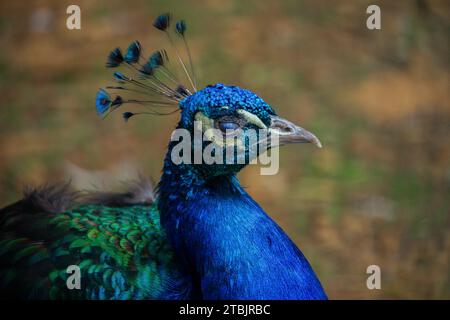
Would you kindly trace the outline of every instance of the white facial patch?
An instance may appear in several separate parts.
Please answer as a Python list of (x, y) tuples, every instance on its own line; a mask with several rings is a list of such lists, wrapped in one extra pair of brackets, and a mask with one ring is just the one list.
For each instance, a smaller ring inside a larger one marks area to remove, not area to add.
[(207, 141), (210, 141), (221, 147), (230, 147), (236, 144), (239, 150), (244, 148), (243, 142), (238, 137), (237, 140), (235, 135), (228, 137), (223, 134), (219, 129), (215, 128), (214, 124), (214, 120), (209, 118), (201, 112), (197, 112), (195, 116), (195, 120), (196, 130), (201, 130), (203, 133)]

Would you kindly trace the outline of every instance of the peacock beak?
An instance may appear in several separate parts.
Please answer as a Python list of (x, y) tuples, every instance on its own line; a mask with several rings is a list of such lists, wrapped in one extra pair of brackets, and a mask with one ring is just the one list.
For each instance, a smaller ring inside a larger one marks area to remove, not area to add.
[(276, 116), (271, 116), (271, 124), (269, 128), (270, 134), (278, 136), (279, 140), (279, 146), (286, 144), (299, 143), (311, 143), (315, 145), (319, 148), (322, 148), (322, 145), (318, 138), (312, 133), (302, 128), (283, 118)]

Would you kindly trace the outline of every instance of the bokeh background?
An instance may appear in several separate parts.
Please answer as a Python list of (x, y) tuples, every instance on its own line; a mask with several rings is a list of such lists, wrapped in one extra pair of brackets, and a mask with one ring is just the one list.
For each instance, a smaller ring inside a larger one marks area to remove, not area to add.
[[(168, 46), (165, 37), (150, 25), (157, 14), (168, 11), (187, 20), (189, 39), (201, 85), (219, 82), (244, 86), (258, 93), (282, 115), (317, 134), (325, 146), (322, 150), (306, 145), (286, 147), (281, 150), (281, 170), (276, 176), (260, 176), (258, 167), (249, 167), (239, 175), (250, 193), (281, 225), (302, 249), (317, 272), (331, 299), (450, 298), (450, 147), (449, 61), (450, 1), (375, 1), (382, 9), (382, 30), (370, 32), (366, 27), (366, 7), (374, 1), (328, 1), (306, 0), (271, 1), (210, 0), (204, 1), (80, 1), (57, 1), (1, 1), (0, 9), (0, 206), (19, 199), (23, 186), (71, 179), (76, 188), (120, 188), (122, 182), (141, 172), (158, 179), (168, 138), (177, 120), (177, 115), (162, 117), (141, 117), (124, 124), (119, 111), (101, 122), (94, 112), (94, 98), (97, 88), (112, 83), (110, 72), (103, 67), (107, 53), (116, 46), (126, 47), (132, 40), (139, 39), (148, 52)], [(67, 6), (75, 3), (81, 7), (83, 29), (70, 31), (65, 27)], [(382, 273), (382, 290), (368, 290), (366, 286), (366, 267), (372, 264), (380, 265)]]

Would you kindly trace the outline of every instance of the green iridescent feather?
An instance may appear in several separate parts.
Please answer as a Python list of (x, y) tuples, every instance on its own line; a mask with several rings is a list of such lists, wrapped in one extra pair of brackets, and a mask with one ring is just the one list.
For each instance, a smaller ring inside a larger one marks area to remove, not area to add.
[[(15, 297), (41, 299), (58, 299), (62, 298), (81, 299), (155, 299), (176, 298), (180, 294), (183, 278), (179, 270), (160, 224), (158, 211), (155, 204), (113, 207), (100, 204), (85, 204), (59, 213), (41, 209), (39, 204), (22, 201), (2, 210), (0, 217), (0, 225), (2, 232), (0, 238), (0, 259), (1, 269), (0, 280), (1, 292), (7, 297)], [(81, 276), (81, 289), (68, 289), (66, 282), (70, 274), (65, 271), (71, 265), (80, 266)]]

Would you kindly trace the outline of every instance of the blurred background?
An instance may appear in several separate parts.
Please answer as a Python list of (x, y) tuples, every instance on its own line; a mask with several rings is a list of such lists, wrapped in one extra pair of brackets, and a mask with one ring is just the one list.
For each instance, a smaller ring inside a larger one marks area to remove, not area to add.
[[(239, 175), (250, 193), (288, 233), (305, 253), (332, 299), (450, 298), (450, 138), (449, 59), (450, 1), (375, 1), (381, 8), (382, 30), (371, 31), (366, 28), (366, 9), (373, 1), (328, 1), (306, 0), (269, 1), (210, 0), (204, 1), (81, 1), (63, 0), (59, 1), (1, 1), (0, 7), (0, 207), (18, 199), (24, 186), (71, 179), (76, 188), (120, 188), (121, 183), (141, 172), (158, 180), (168, 139), (177, 121), (177, 115), (162, 117), (139, 117), (125, 124), (118, 111), (102, 121), (95, 114), (94, 101), (97, 88), (113, 83), (110, 70), (104, 69), (107, 53), (116, 46), (125, 47), (137, 38), (148, 51), (169, 47), (166, 38), (151, 26), (158, 13), (169, 11), (188, 22), (187, 34), (201, 86), (218, 82), (243, 86), (258, 93), (283, 116), (317, 134), (325, 147), (320, 150), (308, 145), (282, 148), (280, 172), (273, 176), (260, 176), (258, 167), (250, 166)], [(71, 3), (81, 6), (81, 30), (66, 29), (66, 9)], [(373, 264), (381, 266), (382, 290), (368, 290), (366, 268)]]

